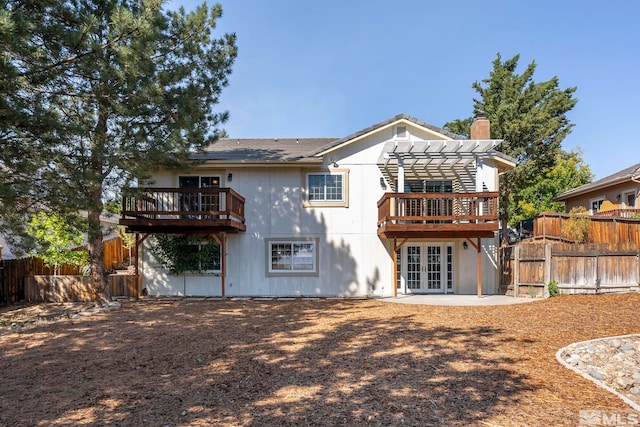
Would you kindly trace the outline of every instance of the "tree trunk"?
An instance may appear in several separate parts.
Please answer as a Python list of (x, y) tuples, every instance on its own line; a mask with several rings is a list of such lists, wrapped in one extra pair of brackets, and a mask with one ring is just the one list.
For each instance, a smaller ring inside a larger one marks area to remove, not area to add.
[(90, 258), (91, 281), (96, 295), (96, 304), (100, 306), (106, 305), (111, 299), (104, 263), (104, 258), (103, 237), (100, 222), (100, 212), (90, 209), (88, 215), (88, 246)]
[(104, 255), (103, 238), (100, 219), (103, 207), (102, 194), (103, 196), (103, 159), (106, 144), (107, 122), (107, 113), (101, 112), (98, 116), (98, 120), (92, 142), (92, 146), (90, 163), (92, 172), (91, 181), (87, 187), (89, 201), (88, 206), (88, 244), (90, 260), (91, 274), (91, 281), (96, 294), (96, 305), (103, 306), (110, 304), (111, 299), (109, 286), (104, 264)]

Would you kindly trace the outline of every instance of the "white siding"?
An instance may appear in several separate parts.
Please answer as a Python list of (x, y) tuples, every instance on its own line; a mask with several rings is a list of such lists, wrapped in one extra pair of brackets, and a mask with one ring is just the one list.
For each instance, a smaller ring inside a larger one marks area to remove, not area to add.
[[(348, 170), (348, 207), (303, 207), (303, 186), (305, 174), (309, 169), (286, 167), (240, 167), (221, 169), (200, 168), (192, 174), (219, 172), (223, 179), (223, 186), (231, 187), (245, 198), (246, 233), (227, 234), (225, 292), (226, 296), (392, 296), (395, 284), (390, 243), (380, 239), (377, 234), (377, 202), (383, 194), (380, 184), (382, 173), (376, 164), (381, 152), (382, 145), (395, 135), (391, 127), (348, 145), (325, 156), (324, 170), (331, 170), (329, 163), (337, 162), (339, 170)], [(266, 239), (282, 239), (305, 238), (318, 238), (319, 263), (317, 276), (271, 276), (266, 274), (267, 260)], [(145, 250), (143, 261), (144, 286), (153, 295), (221, 295), (221, 275), (185, 275), (171, 277), (150, 258), (149, 251)], [(455, 293), (476, 293), (476, 252), (472, 246), (463, 251), (461, 239), (454, 239)], [(494, 239), (483, 239), (483, 293), (496, 293), (498, 280)], [(450, 178), (456, 181), (455, 191), (475, 191), (476, 162), (464, 169), (442, 172), (436, 178)], [(490, 191), (497, 189), (497, 174), (491, 165), (485, 164), (481, 170), (482, 179)], [(177, 187), (176, 175), (162, 173), (155, 175), (155, 187)], [(409, 138), (434, 139), (433, 134), (408, 126)], [(224, 183), (228, 173), (233, 173), (232, 183)]]

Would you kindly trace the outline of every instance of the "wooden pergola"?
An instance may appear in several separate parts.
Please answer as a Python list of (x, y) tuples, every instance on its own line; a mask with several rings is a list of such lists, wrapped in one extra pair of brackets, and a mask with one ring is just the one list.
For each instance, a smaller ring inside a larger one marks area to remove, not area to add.
[[(393, 247), (393, 281), (394, 296), (398, 296), (395, 282), (397, 275), (397, 251), (411, 238), (463, 238), (477, 251), (477, 296), (482, 297), (482, 252), (481, 239), (493, 237), (499, 228), (498, 203), (499, 193), (478, 179), (486, 159), (500, 159), (500, 155), (493, 150), (502, 140), (428, 140), (424, 141), (394, 141), (385, 143), (377, 163), (386, 181), (390, 183), (394, 192), (385, 193), (378, 203), (378, 235), (382, 238), (391, 239)], [(406, 176), (434, 179), (455, 179), (464, 174), (475, 177), (475, 191), (452, 193), (404, 193)]]

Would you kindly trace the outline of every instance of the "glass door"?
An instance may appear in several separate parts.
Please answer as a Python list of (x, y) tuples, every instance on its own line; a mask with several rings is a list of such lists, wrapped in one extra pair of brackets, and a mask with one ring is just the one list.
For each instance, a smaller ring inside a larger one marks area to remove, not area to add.
[(426, 262), (424, 267), (426, 274), (424, 278), (427, 292), (438, 293), (442, 291), (442, 269), (441, 246), (426, 246)]
[[(220, 210), (220, 200), (219, 193), (195, 193), (180, 193), (179, 202), (181, 211), (195, 212), (212, 211), (216, 212)], [(215, 188), (220, 186), (220, 176), (178, 176), (178, 184), (179, 188)], [(198, 215), (202, 219), (208, 219), (217, 218), (217, 215)], [(188, 217), (196, 218), (195, 214)]]
[(423, 268), (421, 256), (422, 248), (420, 245), (415, 246), (411, 245), (406, 247), (407, 260), (406, 279), (406, 284), (407, 292), (415, 292), (421, 290), (422, 280), (422, 272)]
[(431, 244), (427, 243), (420, 243), (406, 246), (400, 249), (397, 258), (397, 267), (398, 275), (396, 279), (396, 285), (400, 293), (452, 293), (454, 289), (453, 245), (448, 243)]

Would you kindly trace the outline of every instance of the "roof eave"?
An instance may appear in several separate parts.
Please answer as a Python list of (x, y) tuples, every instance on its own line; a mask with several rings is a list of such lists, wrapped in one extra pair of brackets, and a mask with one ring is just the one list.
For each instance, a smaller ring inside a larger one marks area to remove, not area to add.
[[(609, 181), (600, 185), (591, 186), (590, 187), (591, 183), (568, 191), (559, 195), (552, 199), (552, 201), (564, 201), (573, 197), (580, 196), (596, 191), (609, 187), (621, 184), (632, 180), (627, 176), (613, 180)], [(581, 187), (587, 187), (587, 188), (580, 190)]]
[(319, 165), (323, 163), (323, 159), (320, 157), (304, 157), (304, 158), (272, 160), (233, 160), (211, 159), (197, 159), (198, 162), (203, 162), (198, 166), (205, 166), (218, 165), (228, 167), (236, 167), (259, 166), (263, 167), (276, 165), (281, 166)]

